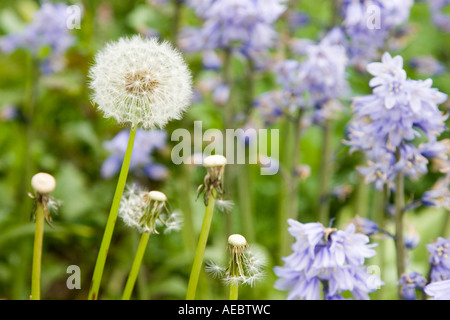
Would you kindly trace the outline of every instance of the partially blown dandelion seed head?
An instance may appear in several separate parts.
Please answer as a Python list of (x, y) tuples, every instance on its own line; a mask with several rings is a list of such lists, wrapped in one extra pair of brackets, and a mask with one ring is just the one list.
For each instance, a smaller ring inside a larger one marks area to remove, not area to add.
[(144, 38), (140, 36), (134, 36), (130, 38), (121, 38), (116, 42), (111, 42), (95, 56), (95, 63), (91, 69), (89, 75), (91, 80), (90, 85), (94, 92), (91, 100), (98, 105), (98, 109), (102, 111), (106, 118), (115, 118), (117, 122), (145, 128), (164, 127), (168, 121), (180, 118), (189, 105), (192, 95), (192, 83), (191, 74), (181, 54), (167, 42), (160, 43), (156, 38)]
[(264, 263), (264, 259), (256, 255), (251, 251), (246, 239), (241, 234), (233, 234), (229, 236), (227, 245), (229, 256), (228, 264), (226, 268), (222, 267), (211, 261), (207, 263), (205, 269), (212, 277), (219, 278), (224, 281), (227, 285), (240, 283), (243, 284), (247, 284), (253, 286), (256, 281), (262, 278), (264, 274), (263, 269)]
[(140, 232), (149, 232), (158, 234), (157, 228), (163, 225), (166, 226), (165, 233), (176, 230), (180, 230), (182, 221), (180, 215), (177, 213), (170, 213), (166, 205), (167, 198), (164, 193), (157, 191), (152, 191), (148, 192), (133, 184), (128, 186), (121, 200), (119, 211), (119, 215), (123, 220), (126, 225), (136, 228)]

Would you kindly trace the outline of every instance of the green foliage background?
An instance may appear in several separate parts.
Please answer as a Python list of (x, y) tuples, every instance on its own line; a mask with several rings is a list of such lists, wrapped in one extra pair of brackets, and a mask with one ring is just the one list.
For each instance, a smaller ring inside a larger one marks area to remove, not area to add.
[[(82, 1), (85, 10), (80, 29), (73, 32), (77, 39), (76, 45), (67, 53), (67, 67), (61, 72), (34, 80), (32, 59), (27, 51), (19, 50), (10, 55), (0, 54), (0, 106), (10, 104), (27, 111), (30, 99), (36, 99), (36, 110), (32, 118), (0, 122), (0, 299), (27, 299), (30, 293), (31, 263), (34, 225), (30, 219), (32, 212), (32, 201), (26, 194), (31, 191), (29, 180), (34, 173), (41, 171), (50, 172), (57, 178), (57, 189), (53, 195), (64, 203), (58, 215), (54, 217), (54, 227), (45, 226), (42, 289), (44, 299), (86, 299), (88, 289), (117, 178), (104, 180), (100, 176), (100, 166), (108, 155), (101, 145), (122, 129), (111, 120), (104, 119), (90, 103), (87, 74), (95, 53), (108, 41), (136, 33), (144, 28), (155, 28), (166, 39), (171, 39), (173, 6), (153, 7), (144, 1), (87, 1)], [(185, 228), (179, 233), (151, 237), (135, 291), (135, 299), (184, 299), (195, 246), (203, 216), (204, 204), (196, 199), (195, 191), (205, 173), (203, 168), (191, 167), (186, 170), (170, 162), (170, 142), (168, 148), (158, 154), (158, 161), (170, 167), (170, 176), (165, 182), (143, 181), (149, 188), (161, 190), (167, 194), (172, 208), (180, 210), (189, 202), (193, 209), (194, 230)], [(272, 269), (278, 262), (277, 216), (281, 178), (277, 176), (261, 176), (257, 165), (250, 165), (251, 185), (247, 193), (254, 207), (254, 246), (264, 252), (267, 259), (266, 277), (253, 288), (243, 288), (239, 294), (241, 299), (284, 299), (287, 294), (272, 288), (275, 279)], [(349, 185), (354, 191), (344, 200), (333, 199), (331, 210), (338, 226), (343, 226), (356, 214), (371, 217), (376, 199), (371, 187), (363, 188), (355, 168), (361, 161), (361, 155), (348, 153), (348, 148), (341, 143), (345, 136), (345, 127), (351, 116), (349, 101), (345, 101), (346, 110), (336, 123), (333, 139), (336, 169), (332, 186)], [(430, 21), (428, 5), (422, 2), (414, 5), (411, 16), (412, 33), (405, 41), (406, 45), (394, 53), (403, 55), (406, 64), (417, 55), (432, 55), (447, 66), (447, 72), (433, 78), (435, 87), (450, 94), (450, 35), (439, 31)], [(119, 299), (140, 237), (118, 220), (108, 258), (100, 294), (102, 299)], [(302, 163), (311, 166), (311, 176), (299, 186), (300, 222), (316, 222), (321, 136), (320, 128), (310, 127), (301, 141)], [(441, 234), (445, 211), (425, 207), (406, 214), (407, 223), (415, 225), (422, 238), (419, 246), (409, 253), (411, 261), (408, 270), (426, 273), (428, 269), (428, 256), (425, 245)], [(228, 217), (216, 211), (205, 258), (221, 262), (225, 260), (227, 232), (239, 233), (244, 231), (238, 206)], [(0, 35), (18, 31), (29, 21), (40, 4), (30, 0), (1, 0), (0, 5)], [(332, 17), (332, 5), (330, 0), (300, 1), (299, 8), (311, 15), (311, 24), (296, 31), (298, 37), (316, 39)], [(193, 128), (193, 121), (202, 120), (204, 129), (222, 126), (220, 113), (209, 98), (190, 108), (183, 120), (173, 122), (166, 128), (169, 134), (178, 127)], [(386, 261), (380, 275), (386, 284), (372, 297), (386, 299), (396, 298), (395, 254), (392, 241), (380, 239), (386, 246)], [(203, 275), (198, 293), (200, 299), (227, 299), (227, 289), (221, 282)], [(438, 175), (433, 173), (416, 181), (406, 181), (408, 198), (418, 197), (433, 184)], [(349, 70), (353, 95), (370, 93), (367, 74)], [(69, 290), (66, 286), (68, 265), (78, 265), (81, 270), (81, 290)], [(197, 80), (204, 75), (199, 54), (189, 54), (186, 58)], [(273, 76), (265, 74), (258, 77), (256, 92), (261, 93), (274, 88)], [(242, 64), (237, 59), (233, 63), (233, 73), (237, 76), (238, 91), (245, 91)], [(197, 24), (198, 20), (190, 10), (182, 10), (182, 25)], [(425, 78), (407, 66), (408, 77), (416, 79)], [(365, 191), (367, 195), (362, 206), (358, 199)], [(380, 265), (380, 258), (375, 258), (367, 264)], [(283, 28), (285, 21), (276, 22), (279, 30)], [(235, 198), (235, 189), (227, 190)], [(235, 92), (238, 103), (241, 92)], [(36, 96), (31, 92), (37, 85)], [(138, 179), (131, 174), (128, 180)]]

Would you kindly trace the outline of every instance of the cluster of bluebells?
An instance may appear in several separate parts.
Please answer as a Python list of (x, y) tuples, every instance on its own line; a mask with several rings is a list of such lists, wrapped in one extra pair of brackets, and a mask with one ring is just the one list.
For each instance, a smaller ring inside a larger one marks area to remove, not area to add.
[(450, 238), (446, 238), (438, 237), (435, 242), (427, 245), (427, 249), (430, 254), (429, 261), (431, 266), (430, 275), (430, 282), (424, 289), (425, 293), (433, 299), (440, 300), (450, 300)]
[[(49, 3), (45, 2), (35, 14), (31, 23), (24, 28), (21, 32), (4, 36), (0, 40), (0, 50), (6, 53), (11, 53), (19, 48), (24, 48), (30, 51), (34, 57), (40, 60), (41, 64), (41, 71), (45, 74), (53, 73), (61, 70), (64, 65), (64, 57), (65, 53), (74, 43), (74, 38), (71, 34), (67, 25), (71, 14), (68, 6), (63, 3)], [(50, 52), (42, 57), (43, 52), (48, 48)]]
[(430, 6), (431, 16), (432, 20), (435, 25), (442, 30), (448, 33), (450, 32), (450, 17), (449, 15), (444, 13), (445, 8), (449, 6), (450, 4), (450, 0), (428, 0), (429, 8)]
[[(167, 168), (163, 165), (155, 162), (151, 155), (156, 151), (166, 148), (167, 132), (163, 130), (148, 130), (138, 129), (136, 133), (134, 146), (130, 162), (130, 170), (139, 176), (145, 176), (155, 181), (165, 180), (169, 173)], [(103, 163), (101, 169), (101, 177), (106, 178), (113, 177), (120, 169), (125, 155), (130, 132), (127, 128), (121, 131), (111, 140), (104, 142), (104, 148), (111, 154)]]
[(441, 281), (446, 280), (450, 280), (450, 238), (445, 239), (439, 236), (435, 242), (427, 245), (427, 249), (431, 255), (429, 259), (431, 266), (431, 272), (430, 274), (431, 278), (431, 282)]
[(379, 277), (368, 273), (364, 265), (365, 259), (375, 256), (376, 252), (372, 248), (377, 244), (369, 244), (369, 238), (365, 235), (355, 232), (355, 225), (351, 224), (344, 230), (338, 230), (334, 228), (325, 228), (321, 223), (312, 223), (302, 224), (297, 221), (289, 219), (289, 232), (296, 240), (292, 247), (294, 252), (284, 259), (285, 265), (274, 269), (275, 273), (279, 277), (274, 286), (280, 290), (289, 290), (288, 299), (301, 299), (316, 300), (320, 298), (320, 284), (323, 284), (323, 295), (325, 299), (343, 299), (341, 294), (347, 291), (351, 292), (355, 299), (369, 299), (369, 293), (374, 291), (383, 284)]
[(400, 278), (398, 283), (400, 288), (400, 293), (402, 297), (406, 300), (416, 300), (417, 291), (422, 292), (427, 282), (424, 276), (416, 272), (412, 272), (408, 274), (403, 274)]
[[(355, 98), (352, 104), (354, 112), (354, 117), (349, 125), (348, 132), (349, 139), (346, 143), (351, 147), (351, 151), (359, 150), (364, 152), (368, 160), (368, 166), (358, 169), (364, 175), (367, 183), (374, 183), (379, 191), (386, 185), (390, 188), (394, 187), (394, 181), (397, 174), (402, 174), (411, 178), (416, 178), (428, 172), (428, 164), (430, 159), (439, 158), (447, 158), (445, 142), (441, 142), (437, 140), (439, 136), (446, 128), (445, 123), (447, 116), (441, 113), (437, 106), (447, 100), (447, 96), (432, 87), (432, 80), (415, 80), (407, 79), (406, 73), (403, 69), (403, 60), (401, 56), (392, 57), (387, 51), (382, 58), (382, 62), (371, 63), (367, 67), (368, 72), (374, 76), (369, 84), (373, 89), (373, 94)], [(414, 140), (419, 137), (426, 141), (417, 146)]]
[(341, 12), (343, 19), (343, 30), (347, 38), (346, 45), (350, 60), (350, 64), (358, 66), (364, 65), (368, 62), (379, 56), (379, 50), (385, 47), (387, 39), (395, 29), (408, 21), (411, 8), (414, 2), (413, 0), (343, 0), (341, 7)]
[(261, 114), (267, 118), (269, 123), (277, 116), (283, 114), (284, 109), (291, 113), (299, 108), (308, 109), (316, 109), (323, 117), (325, 107), (331, 101), (344, 97), (348, 90), (348, 84), (346, 78), (346, 71), (347, 59), (345, 49), (336, 39), (336, 35), (337, 29), (333, 29), (322, 40), (317, 43), (307, 40), (300, 40), (293, 47), (294, 52), (300, 55), (304, 59), (300, 62), (292, 59), (285, 60), (279, 63), (275, 68), (276, 80), (282, 89), (266, 92), (257, 99), (255, 104), (257, 108), (261, 110)]
[(268, 0), (264, 1), (242, 0), (188, 0), (187, 5), (193, 8), (197, 16), (201, 18), (204, 22), (202, 28), (188, 28), (182, 31), (179, 41), (180, 46), (182, 50), (187, 52), (202, 51), (209, 51), (217, 49), (235, 49), (248, 56), (265, 50), (274, 46), (277, 37), (277, 33), (274, 29), (272, 25), (286, 9), (282, 0)]

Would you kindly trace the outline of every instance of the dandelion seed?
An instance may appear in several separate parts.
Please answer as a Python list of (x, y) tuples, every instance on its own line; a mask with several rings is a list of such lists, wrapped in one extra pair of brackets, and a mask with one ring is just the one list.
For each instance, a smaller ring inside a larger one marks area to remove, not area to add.
[(215, 203), (217, 208), (220, 212), (226, 213), (230, 213), (233, 209), (234, 205), (234, 202), (230, 200), (227, 200), (217, 199)]
[(210, 261), (206, 264), (205, 269), (205, 271), (214, 278), (221, 278), (224, 274), (226, 270), (226, 269), (216, 264), (212, 261)]

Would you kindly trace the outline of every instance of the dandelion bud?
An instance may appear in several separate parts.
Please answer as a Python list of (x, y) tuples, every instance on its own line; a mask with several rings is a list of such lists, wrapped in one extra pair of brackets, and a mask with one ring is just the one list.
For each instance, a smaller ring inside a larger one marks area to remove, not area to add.
[(136, 35), (130, 38), (122, 38), (118, 41), (109, 44), (97, 54), (94, 65), (91, 69), (89, 75), (91, 79), (90, 86), (94, 91), (92, 99), (107, 119), (111, 117), (122, 123), (145, 128), (164, 127), (169, 120), (179, 119), (190, 103), (192, 92), (191, 74), (180, 53), (167, 42), (159, 43), (156, 38), (144, 38)]
[(52, 192), (55, 188), (56, 186), (56, 182), (55, 178), (51, 175), (47, 173), (42, 172), (34, 175), (31, 180), (31, 185), (37, 194), (48, 194)]
[(54, 177), (47, 173), (41, 172), (34, 175), (31, 180), (31, 185), (35, 192), (35, 196), (30, 196), (42, 205), (43, 209), (44, 216), (48, 224), (51, 226), (52, 219), (50, 214), (56, 212), (62, 203), (49, 195), (55, 189), (56, 185), (56, 181)]

